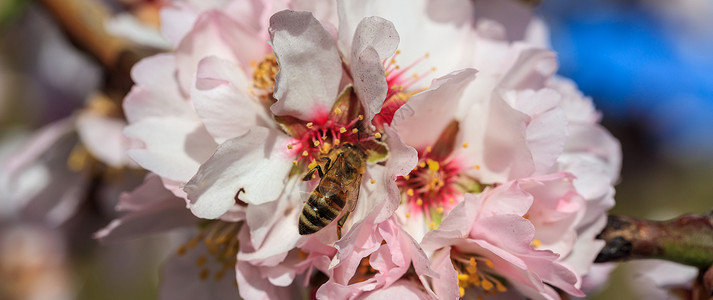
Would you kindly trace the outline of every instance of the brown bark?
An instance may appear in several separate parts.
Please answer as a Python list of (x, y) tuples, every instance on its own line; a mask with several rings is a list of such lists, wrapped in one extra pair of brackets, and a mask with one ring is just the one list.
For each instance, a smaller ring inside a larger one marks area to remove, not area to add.
[(695, 215), (691, 214), (667, 221), (649, 221), (626, 217), (610, 215), (605, 229), (600, 233), (599, 238), (605, 241), (606, 245), (600, 252), (595, 262), (624, 261), (634, 259), (653, 258), (667, 260), (701, 268), (707, 268), (713, 265), (713, 214), (703, 215)]

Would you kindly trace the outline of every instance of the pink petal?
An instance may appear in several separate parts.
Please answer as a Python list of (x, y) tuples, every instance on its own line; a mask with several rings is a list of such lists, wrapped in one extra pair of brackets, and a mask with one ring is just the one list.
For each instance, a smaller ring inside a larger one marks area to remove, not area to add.
[(211, 158), (202, 165), (195, 176), (185, 185), (184, 189), (192, 203), (191, 210), (198, 216), (204, 218), (217, 218), (235, 204), (236, 196), (241, 189), (239, 199), (249, 204), (261, 204), (276, 200), (283, 190), (286, 183), (288, 173), (292, 167), (293, 156), (288, 152), (286, 146), (290, 141), (288, 137), (276, 130), (260, 127), (254, 127), (244, 135), (231, 139), (220, 145)]
[(149, 173), (145, 178), (143, 184), (131, 191), (122, 193), (118, 202), (115, 208), (118, 211), (139, 211), (150, 207), (163, 201), (167, 197), (173, 194), (165, 188), (161, 179), (157, 174)]
[(177, 3), (172, 6), (167, 6), (161, 9), (160, 13), (161, 25), (161, 29), (163, 36), (167, 38), (171, 42), (173, 47), (177, 47), (182, 39), (190, 30), (197, 18), (197, 13), (186, 5), (181, 5), (184, 3)]
[(272, 105), (271, 110), (276, 115), (291, 115), (304, 120), (315, 120), (328, 112), (336, 99), (342, 74), (341, 60), (333, 38), (309, 12), (282, 11), (275, 14), (270, 20), (270, 33), (273, 47), (280, 69), (276, 76), (276, 83), (274, 95), (278, 102)]
[(559, 107), (561, 96), (553, 90), (547, 89), (542, 89), (537, 91), (527, 90), (516, 94), (516, 99), (512, 99), (511, 103), (512, 107), (528, 115), (532, 118), (526, 128), (527, 145), (530, 149), (535, 166), (535, 174), (544, 174), (550, 170), (555, 161), (563, 151), (567, 138), (567, 129), (568, 121), (563, 110)]
[[(288, 299), (290, 294), (289, 288), (277, 286), (272, 283), (266, 278), (262, 276), (260, 268), (252, 265), (247, 262), (239, 260), (236, 267), (236, 274), (240, 295), (243, 299)], [(237, 297), (232, 298), (237, 300)]]
[(364, 300), (394, 299), (432, 299), (429, 295), (423, 291), (421, 286), (411, 281), (403, 279), (405, 280), (400, 280), (386, 288), (380, 288), (359, 297)]
[(446, 246), (442, 249), (435, 252), (431, 258), (432, 267), (439, 275), (439, 277), (433, 279), (433, 291), (440, 299), (456, 299), (460, 298), (457, 274), (450, 257), (451, 247)]
[(76, 121), (77, 131), (82, 142), (92, 155), (104, 163), (112, 167), (136, 166), (133, 162), (126, 154), (129, 142), (122, 132), (127, 123), (123, 119), (115, 118), (111, 118), (85, 111), (78, 115)]
[(131, 75), (135, 85), (125, 99), (123, 103), (124, 111), (127, 119), (130, 124), (152, 117), (163, 117), (172, 116), (188, 118), (197, 118), (190, 103), (185, 99), (181, 93), (175, 78), (176, 67), (174, 55), (166, 54), (159, 54), (144, 59), (140, 61), (132, 68)]
[(243, 69), (247, 69), (251, 62), (257, 62), (263, 59), (264, 55), (268, 53), (267, 42), (251, 30), (240, 24), (218, 11), (209, 11), (200, 15), (191, 30), (180, 43), (176, 50), (176, 58), (178, 70), (178, 79), (182, 91), (188, 94), (195, 79), (199, 61), (208, 56), (215, 56), (238, 63)]

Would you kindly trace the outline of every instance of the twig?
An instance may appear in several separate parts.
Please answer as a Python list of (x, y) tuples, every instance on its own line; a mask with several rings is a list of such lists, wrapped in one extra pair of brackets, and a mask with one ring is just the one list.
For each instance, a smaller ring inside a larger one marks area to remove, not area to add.
[(99, 1), (93, 0), (39, 0), (53, 16), (69, 38), (78, 48), (88, 53), (102, 65), (107, 73), (107, 84), (109, 88), (122, 94), (128, 92), (131, 86), (130, 73), (131, 67), (142, 58), (154, 54), (156, 50), (138, 46), (119, 37), (112, 35), (105, 30), (105, 23), (111, 16), (109, 9)]
[(623, 261), (635, 259), (653, 258), (666, 260), (706, 269), (713, 265), (713, 213), (704, 216), (690, 214), (672, 220), (663, 222), (642, 220), (634, 218), (610, 215), (606, 227), (597, 237), (606, 241), (606, 245), (600, 252), (595, 261), (599, 263), (615, 261)]

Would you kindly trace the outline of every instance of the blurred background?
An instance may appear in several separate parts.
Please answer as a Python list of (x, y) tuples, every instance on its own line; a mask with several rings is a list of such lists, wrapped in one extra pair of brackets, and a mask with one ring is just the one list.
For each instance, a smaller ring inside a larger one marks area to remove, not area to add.
[[(560, 62), (559, 74), (574, 80), (585, 94), (591, 96), (603, 116), (603, 124), (621, 141), (624, 154), (621, 182), (617, 187), (617, 203), (612, 213), (659, 220), (668, 219), (686, 212), (704, 213), (713, 208), (713, 35), (713, 0), (543, 0), (535, 12), (550, 28), (551, 45), (558, 54)], [(77, 49), (62, 33), (47, 12), (39, 4), (26, 0), (1, 0), (0, 5), (0, 153), (1, 160), (29, 138), (32, 131), (74, 114), (99, 87), (108, 85), (100, 64)], [(103, 227), (115, 216), (111, 209), (113, 202), (106, 203), (82, 203), (77, 214), (57, 228), (47, 229), (5, 218), (0, 220), (0, 252), (15, 255), (13, 261), (26, 259), (22, 254), (34, 251), (56, 263), (29, 261), (30, 265), (52, 266), (52, 272), (36, 269), (45, 274), (56, 274), (57, 285), (68, 285), (68, 299), (156, 299), (158, 261), (175, 247), (176, 239), (171, 236), (148, 238), (125, 244), (100, 246), (91, 237), (92, 233)], [(596, 299), (629, 299), (642, 297), (624, 280), (613, 280)], [(137, 2), (151, 3), (155, 1), (111, 1), (108, 7), (116, 11), (132, 11), (150, 15), (150, 10), (137, 6)], [(613, 272), (617, 279), (630, 279), (635, 272), (626, 263)], [(2, 252), (7, 243), (24, 245), (20, 252)], [(0, 277), (13, 270), (13, 265), (0, 260)], [(19, 299), (3, 289), (5, 285), (0, 284), (0, 299)], [(67, 283), (61, 280), (67, 274), (73, 274)], [(42, 238), (59, 234), (61, 239)]]
[[(597, 107), (603, 114), (603, 123), (621, 142), (623, 150), (623, 163), (620, 183), (616, 187), (616, 205), (611, 213), (658, 220), (669, 219), (684, 213), (705, 213), (713, 208), (713, 0), (543, 0), (536, 12), (549, 27), (552, 46), (559, 56), (560, 74), (575, 81), (583, 93), (592, 97)], [(614, 273), (614, 278), (597, 299), (645, 299), (642, 289), (653, 289), (653, 285), (629, 284), (631, 280), (644, 276), (645, 269), (637, 269), (629, 264), (622, 264)], [(678, 269), (669, 272), (687, 272)]]

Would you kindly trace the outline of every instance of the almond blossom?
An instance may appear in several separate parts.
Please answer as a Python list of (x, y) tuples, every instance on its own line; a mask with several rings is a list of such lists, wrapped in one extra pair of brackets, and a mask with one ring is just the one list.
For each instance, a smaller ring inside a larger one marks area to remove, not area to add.
[[(378, 18), (366, 18), (360, 25), (352, 54), (356, 57), (363, 56), (362, 62), (356, 63), (350, 75), (356, 78), (373, 75), (353, 88), (342, 80), (342, 62), (334, 39), (310, 13), (282, 11), (272, 16), (270, 28), (271, 50), (262, 33), (216, 11), (208, 11), (198, 16), (194, 25), (178, 43), (175, 55), (161, 54), (138, 63), (132, 73), (137, 85), (127, 97), (124, 106), (129, 125), (124, 133), (134, 141), (128, 155), (139, 164), (158, 175), (165, 188), (186, 201), (194, 215), (204, 218), (218, 218), (241, 228), (236, 275), (244, 297), (274, 297), (281, 294), (279, 287), (291, 284), (294, 273), (278, 283), (271, 277), (275, 269), (285, 274), (298, 241), (297, 218), (306, 194), (316, 182), (303, 182), (300, 175), (315, 165), (318, 158), (341, 143), (364, 143), (371, 161), (384, 160), (386, 147), (379, 140), (398, 146), (400, 139), (387, 133), (373, 133), (367, 125), (385, 97), (386, 90), (372, 91), (373, 81), (386, 82), (381, 60), (394, 52), (398, 37), (388, 21)], [(415, 166), (415, 161), (399, 159), (397, 153), (413, 157), (415, 152), (390, 152), (389, 162), (399, 162), (392, 168), (369, 164), (360, 196), (370, 200), (360, 200), (345, 226), (347, 230), (367, 218), (378, 221), (387, 218), (397, 205), (398, 193), (392, 191), (390, 201), (384, 196), (396, 177)], [(136, 212), (108, 227), (101, 237), (126, 227), (141, 214)], [(330, 243), (335, 240), (333, 225), (310, 238)], [(241, 44), (255, 45), (247, 51), (238, 51)], [(224, 243), (239, 238), (234, 236), (223, 242), (223, 246), (235, 248)], [(264, 275), (245, 277), (256, 272)]]
[[(182, 2), (163, 11), (164, 32), (174, 44), (175, 52), (143, 59), (131, 72), (136, 84), (124, 102), (130, 158), (152, 173), (141, 188), (123, 198), (122, 205), (141, 202), (145, 191), (161, 191), (163, 201), (140, 205), (99, 233), (101, 238), (134, 234), (142, 227), (158, 231), (197, 223), (195, 218), (169, 212), (186, 205), (195, 217), (212, 220), (181, 248), (177, 259), (197, 260), (166, 274), (175, 280), (179, 269), (194, 273), (204, 280), (234, 275), (242, 298), (285, 298), (298, 279), (327, 275), (326, 283), (314, 288), (316, 298), (372, 298), (391, 289), (407, 291), (421, 297), (455, 297), (491, 293), (538, 298), (559, 298), (551, 286), (580, 297), (581, 275), (586, 273), (598, 249), (593, 240), (610, 205), (620, 161), (617, 142), (598, 125), (598, 115), (589, 101), (569, 83), (553, 76), (557, 66), (552, 52), (527, 42), (511, 42), (504, 36), (512, 28), (487, 19), (458, 18), (445, 22), (441, 17), (472, 6), (465, 4), (428, 13), (433, 6), (428, 0), (409, 3), (394, 1), (341, 1), (325, 9), (300, 2), (260, 1), (253, 6), (232, 1), (203, 12)], [(369, 156), (357, 203), (343, 227), (344, 237), (337, 237), (336, 221), (310, 236), (299, 236), (297, 226), (301, 207), (319, 180), (302, 180), (303, 175), (321, 164), (321, 158), (344, 143), (359, 144)], [(219, 263), (206, 273), (200, 267), (208, 261)], [(283, 8), (313, 8), (315, 13), (290, 11)], [(508, 237), (504, 231), (511, 229), (517, 234)]]
[[(433, 282), (433, 288), (440, 297), (453, 298), (470, 294), (504, 293), (510, 291), (500, 278), (508, 279), (507, 285), (511, 285), (528, 298), (537, 299), (559, 299), (558, 293), (550, 286), (556, 287), (572, 295), (581, 297), (585, 295), (576, 287), (579, 279), (576, 273), (557, 261), (559, 255), (550, 251), (532, 249), (531, 244), (537, 232), (535, 226), (524, 217), (533, 203), (534, 195), (523, 189), (522, 182), (515, 181), (487, 190), (478, 195), (469, 194), (452, 211), (444, 220), (440, 227), (426, 234), (421, 245), (428, 251), (435, 251), (434, 257), (443, 257), (454, 264), (440, 265), (441, 277)], [(453, 274), (453, 267), (458, 275)]]

